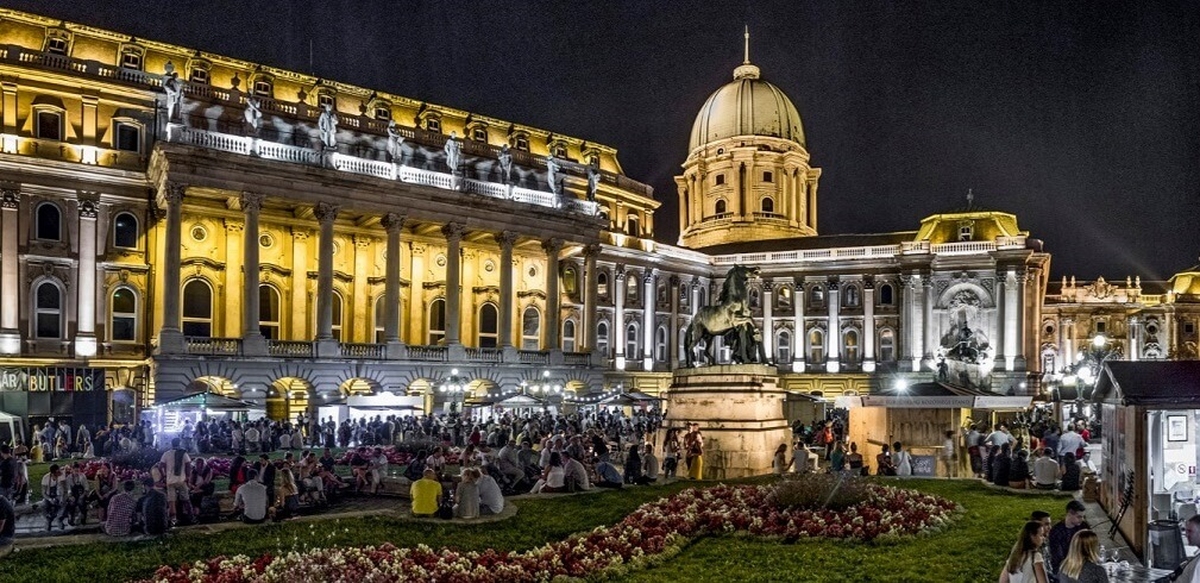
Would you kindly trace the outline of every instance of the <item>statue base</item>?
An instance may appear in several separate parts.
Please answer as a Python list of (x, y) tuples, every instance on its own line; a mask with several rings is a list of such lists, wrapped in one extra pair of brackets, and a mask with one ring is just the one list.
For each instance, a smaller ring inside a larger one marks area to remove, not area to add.
[[(689, 423), (698, 423), (704, 439), (704, 479), (724, 479), (768, 474), (772, 471), (773, 453), (780, 444), (787, 444), (790, 457), (791, 429), (784, 415), (785, 391), (778, 387), (777, 370), (772, 366), (749, 364), (677, 369), (674, 374), (666, 405), (667, 414), (658, 440), (662, 443), (668, 429), (679, 429), (681, 441)], [(687, 475), (685, 460), (680, 459), (678, 475)]]

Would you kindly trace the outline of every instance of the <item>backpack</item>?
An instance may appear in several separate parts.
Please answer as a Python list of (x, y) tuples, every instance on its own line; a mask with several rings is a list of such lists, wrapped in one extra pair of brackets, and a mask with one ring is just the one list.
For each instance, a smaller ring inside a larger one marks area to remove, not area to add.
[(450, 519), (454, 518), (454, 511), (452, 503), (449, 496), (445, 496), (440, 503), (435, 515), (438, 519)]

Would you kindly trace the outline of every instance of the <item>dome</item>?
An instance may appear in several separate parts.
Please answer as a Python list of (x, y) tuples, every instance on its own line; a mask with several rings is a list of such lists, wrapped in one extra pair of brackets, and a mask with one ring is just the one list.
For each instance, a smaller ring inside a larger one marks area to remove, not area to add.
[(735, 136), (750, 135), (782, 138), (804, 146), (805, 142), (800, 116), (790, 99), (776, 86), (760, 78), (760, 72), (757, 66), (745, 62), (734, 70), (734, 80), (718, 89), (707, 99), (696, 118), (691, 133), (689, 151), (708, 143)]

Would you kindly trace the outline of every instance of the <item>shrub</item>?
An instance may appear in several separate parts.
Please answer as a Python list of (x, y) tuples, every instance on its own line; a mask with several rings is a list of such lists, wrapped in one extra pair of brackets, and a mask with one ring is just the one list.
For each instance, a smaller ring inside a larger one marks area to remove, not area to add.
[(834, 474), (804, 474), (783, 479), (774, 488), (767, 498), (767, 503), (779, 509), (793, 508), (810, 509), (824, 508), (840, 510), (865, 502), (871, 493), (861, 479)]

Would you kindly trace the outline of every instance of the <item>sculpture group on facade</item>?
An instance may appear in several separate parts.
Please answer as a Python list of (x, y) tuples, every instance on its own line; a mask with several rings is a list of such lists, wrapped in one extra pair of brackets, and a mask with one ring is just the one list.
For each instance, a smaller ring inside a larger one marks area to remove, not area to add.
[(731, 349), (731, 357), (734, 363), (741, 364), (759, 362), (764, 364), (768, 362), (762, 343), (762, 335), (753, 320), (749, 307), (747, 285), (751, 277), (760, 273), (758, 268), (737, 265), (728, 271), (716, 305), (700, 307), (685, 333), (686, 367), (706, 366), (718, 363), (714, 351), (715, 338), (720, 336)]

